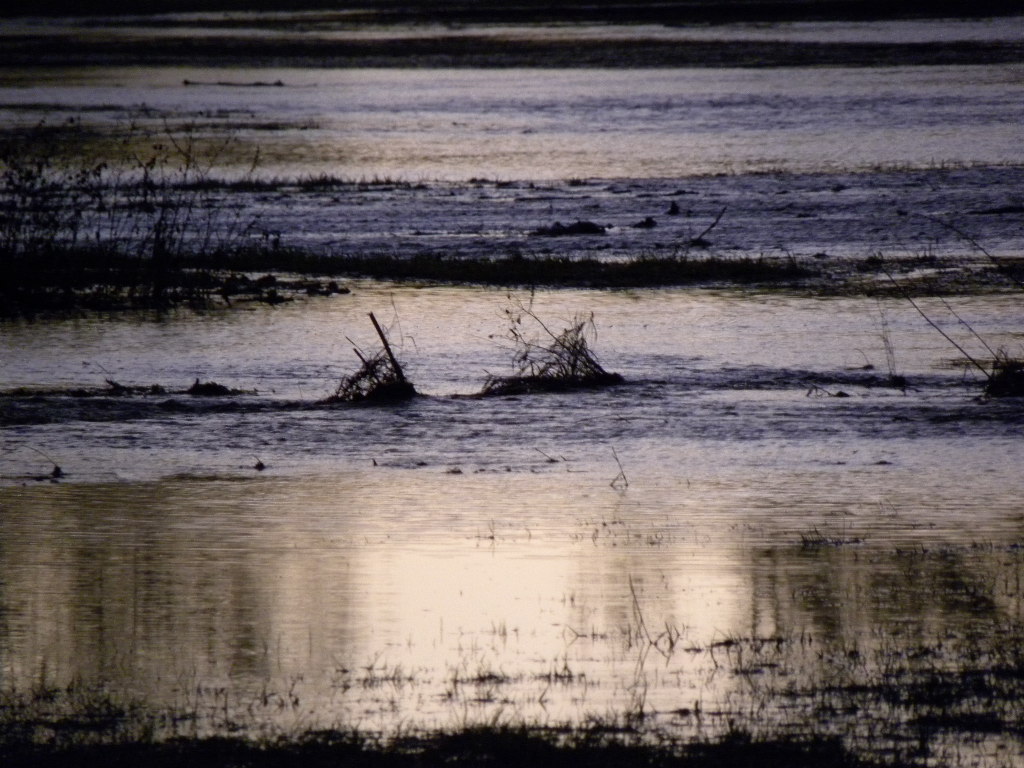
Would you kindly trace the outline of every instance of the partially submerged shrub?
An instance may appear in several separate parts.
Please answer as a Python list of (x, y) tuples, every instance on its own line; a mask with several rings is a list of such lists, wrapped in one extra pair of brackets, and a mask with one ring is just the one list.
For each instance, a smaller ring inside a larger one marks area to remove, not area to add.
[(367, 356), (355, 350), (361, 361), (359, 369), (343, 378), (334, 394), (326, 399), (327, 403), (352, 403), (368, 401), (375, 402), (391, 402), (405, 400), (415, 396), (416, 392), (412, 384), (399, 375), (400, 370), (395, 368), (382, 348), (377, 353)]
[(361, 362), (360, 367), (353, 373), (343, 378), (334, 394), (326, 399), (325, 403), (394, 402), (408, 400), (417, 394), (413, 385), (407, 380), (401, 367), (391, 348), (387, 336), (372, 313), (370, 317), (383, 346), (373, 354), (367, 355), (354, 346), (353, 350)]
[(620, 374), (607, 372), (598, 361), (591, 348), (591, 342), (597, 337), (592, 315), (576, 315), (565, 329), (557, 333), (550, 330), (531, 309), (517, 303), (505, 311), (509, 321), (508, 339), (513, 343), (513, 374), (509, 376), (489, 375), (480, 394), (484, 396), (494, 396), (556, 391), (606, 386), (620, 383), (624, 380)]
[(197, 397), (219, 397), (234, 394), (238, 394), (238, 390), (233, 390), (223, 385), (213, 381), (202, 382), (197, 377), (191, 387), (187, 390), (187, 394)]
[(993, 361), (992, 372), (985, 387), (985, 395), (992, 397), (1024, 397), (1024, 359), (1010, 357), (1004, 352), (1000, 352)]
[(1005, 350), (994, 350), (978, 332), (968, 323), (944, 300), (942, 302), (947, 311), (961, 324), (966, 327), (975, 340), (981, 344), (992, 357), (991, 370), (987, 367), (984, 358), (969, 353), (966, 347), (955, 339), (924, 311), (918, 303), (886, 272), (891, 282), (903, 291), (904, 296), (925, 321), (963, 355), (964, 359), (985, 377), (984, 395), (988, 397), (1017, 397), (1024, 396), (1024, 359), (1011, 357)]

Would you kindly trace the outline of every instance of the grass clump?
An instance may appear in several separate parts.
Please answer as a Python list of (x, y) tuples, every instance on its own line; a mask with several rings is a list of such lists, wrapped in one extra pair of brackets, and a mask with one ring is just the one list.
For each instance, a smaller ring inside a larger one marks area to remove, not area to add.
[(620, 374), (608, 372), (598, 361), (590, 345), (596, 338), (596, 327), (593, 321), (593, 314), (575, 316), (566, 327), (556, 334), (528, 307), (517, 301), (505, 311), (509, 324), (507, 336), (513, 347), (513, 374), (508, 376), (489, 375), (481, 391), (481, 396), (500, 396), (601, 387), (622, 383), (624, 379)]

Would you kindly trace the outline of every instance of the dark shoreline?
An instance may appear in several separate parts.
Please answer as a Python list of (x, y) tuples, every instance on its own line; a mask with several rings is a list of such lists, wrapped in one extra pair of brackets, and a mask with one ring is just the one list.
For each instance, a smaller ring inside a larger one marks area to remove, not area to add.
[(352, 21), (377, 24), (410, 23), (474, 24), (479, 23), (630, 23), (703, 24), (811, 20), (881, 20), (915, 18), (971, 18), (1016, 15), (1022, 11), (1016, 0), (905, 0), (895, 3), (884, 0), (674, 0), (632, 3), (621, 0), (571, 0), (554, 4), (543, 0), (518, 0), (512, 4), (495, 0), (464, 0), (450, 3), (433, 0), (211, 0), (158, 0), (146, 3), (143, 10), (135, 0), (80, 1), (66, 0), (39, 0), (28, 6), (12, 6), (0, 12), (0, 17), (39, 16), (81, 16), (142, 15), (203, 12), (344, 12)]
[[(386, 254), (325, 254), (291, 248), (269, 251), (257, 248), (232, 252), (181, 256), (157, 272), (145, 259), (129, 258), (112, 250), (56, 251), (24, 258), (5, 257), (0, 273), (7, 288), (0, 288), (0, 319), (171, 309), (181, 307), (204, 309), (258, 303), (273, 305), (311, 297), (343, 296), (351, 290), (337, 281), (357, 279), (409, 285), (444, 285), (556, 290), (571, 289), (617, 290), (702, 288), (791, 291), (820, 296), (856, 295), (877, 296), (955, 296), (1004, 292), (1020, 285), (1020, 265), (1013, 260), (983, 266), (950, 259), (913, 257), (891, 260), (872, 258), (827, 268), (804, 259), (689, 255), (635, 258), (623, 261), (603, 261), (593, 258), (499, 256), (495, 257), (455, 257), (426, 253), (403, 257)], [(920, 267), (941, 267), (934, 276), (913, 276)]]
[[(120, 0), (104, 3), (52, 0), (31, 6), (31, 12), (0, 11), (0, 18), (53, 16), (64, 20), (55, 27), (39, 25), (0, 35), (0, 67), (55, 66), (154, 66), (355, 68), (512, 68), (665, 67), (922, 66), (1018, 63), (1024, 60), (1024, 44), (1014, 38), (1002, 41), (952, 40), (920, 42), (795, 42), (782, 39), (745, 40), (729, 38), (728, 25), (802, 22), (999, 19), (1024, 14), (1018, 3), (998, 0), (885, 3), (878, 0), (697, 0), (631, 3), (597, 0), (550, 4), (538, 0), (461, 2), (379, 0), (375, 2), (311, 0), (206, 3), (166, 0), (139, 6)], [(682, 30), (722, 28), (722, 39), (669, 39), (648, 33), (651, 27)], [(578, 35), (578, 26), (586, 25), (587, 35)]]
[[(0, 750), (9, 768), (97, 765), (116, 766), (146, 765), (155, 768), (186, 765), (202, 768), (218, 766), (287, 767), (315, 768), (340, 765), (364, 768), (423, 768), (455, 765), (530, 766), (537, 768), (610, 768), (614, 766), (636, 766), (690, 768), (757, 765), (763, 768), (867, 768), (878, 764), (858, 757), (846, 750), (839, 739), (824, 737), (804, 739), (754, 739), (740, 731), (715, 742), (680, 747), (668, 744), (642, 745), (629, 733), (570, 735), (570, 741), (582, 739), (584, 743), (564, 743), (567, 736), (552, 728), (476, 728), (424, 737), (409, 736), (392, 746), (384, 746), (346, 732), (323, 732), (308, 734), (291, 742), (256, 743), (236, 738), (179, 739), (161, 743), (78, 744), (61, 748), (24, 745), (11, 751)], [(895, 761), (894, 768), (909, 764)]]
[(546, 39), (479, 35), (421, 36), (403, 32), (391, 38), (371, 40), (267, 39), (192, 36), (161, 39), (144, 37), (136, 39), (73, 38), (57, 35), (7, 37), (0, 51), (0, 67), (153, 66), (356, 68), (698, 68), (938, 66), (1014, 63), (1024, 61), (1024, 44), (1014, 42), (838, 43), (800, 43), (784, 41), (667, 41), (639, 37), (635, 39)]

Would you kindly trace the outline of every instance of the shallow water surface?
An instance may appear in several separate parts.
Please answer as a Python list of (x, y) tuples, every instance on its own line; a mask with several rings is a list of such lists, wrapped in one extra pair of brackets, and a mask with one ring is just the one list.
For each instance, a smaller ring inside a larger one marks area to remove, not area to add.
[[(102, 379), (172, 388), (198, 377), (257, 392), (224, 399), (196, 399), (184, 395), (6, 398), (2, 464), (3, 670), (13, 686), (98, 681), (157, 705), (191, 711), (200, 730), (314, 727), (355, 723), (386, 731), (501, 719), (560, 722), (633, 711), (689, 734), (697, 724), (675, 712), (700, 710), (732, 717), (764, 702), (742, 677), (722, 671), (737, 642), (757, 642), (758, 664), (798, 664), (800, 686), (828, 683), (832, 654), (891, 652), (905, 643), (965, 641), (1019, 621), (1021, 412), (1016, 402), (978, 402), (979, 380), (950, 363), (951, 349), (904, 302), (685, 291), (536, 293), (532, 310), (554, 325), (579, 311), (594, 311), (599, 358), (628, 382), (604, 391), (481, 400), (451, 398), (480, 388), (485, 370), (505, 373), (509, 356), (500, 344), (509, 298), (501, 291), (443, 288), (399, 289), (367, 283), (350, 295), (282, 307), (184, 316), (168, 323), (97, 319), (7, 327), (3, 385), (102, 386)], [(393, 407), (327, 407), (317, 403), (350, 366), (350, 342), (370, 346), (369, 310), (387, 319), (410, 376), (426, 397)], [(1016, 296), (962, 298), (952, 307), (994, 342), (1011, 342), (1022, 318)], [(882, 316), (908, 386), (886, 387)], [(32, 478), (49, 470), (47, 456), (66, 472), (58, 482)], [(795, 723), (783, 708), (770, 722)]]
[[(12, 125), (33, 126), (40, 118), (56, 124), (70, 116), (102, 131), (134, 125), (156, 131), (188, 123), (219, 147), (218, 161), (249, 169), (258, 149), (258, 171), (264, 175), (329, 174), (352, 179), (392, 178), (410, 181), (487, 179), (654, 178), (721, 173), (846, 171), (1019, 160), (1021, 81), (1015, 65), (983, 65), (968, 67), (552, 70), (372, 69), (304, 69), (152, 67), (17, 71), (0, 80), (0, 114)], [(224, 136), (234, 139), (225, 152)]]
[[(138, 316), (3, 321), (0, 330), (0, 688), (46, 700), (93, 691), (161, 713), (156, 734), (289, 735), (332, 725), (390, 734), (484, 723), (640, 725), (686, 737), (836, 734), (855, 750), (885, 759), (910, 755), (946, 765), (1008, 765), (1024, 757), (1021, 682), (1024, 414), (1019, 398), (982, 399), (983, 377), (905, 300), (730, 287), (645, 290), (505, 290), (351, 281), (351, 294)], [(909, 278), (957, 264), (1024, 255), (1019, 206), (1022, 84), (1017, 65), (763, 68), (744, 69), (591, 69), (13, 68), (0, 72), (0, 120), (15, 132), (45, 118), (76, 154), (102, 153), (132, 120), (141, 147), (165, 129), (215, 148), (212, 176), (282, 178), (249, 188), (212, 185), (204, 203), (254, 221), (255, 234), (322, 253), (637, 259), (653, 256), (792, 256), (849, 274), (867, 257), (905, 255)], [(553, 332), (593, 313), (595, 354), (626, 381), (605, 389), (517, 397), (475, 398), (488, 375), (511, 373), (508, 314), (529, 310)], [(1024, 311), (1018, 292), (917, 299), (917, 304), (978, 361), (1020, 350)], [(660, 29), (658, 37), (790, 40), (1020, 40), (1012, 26), (973, 23)], [(376, 342), (368, 312), (381, 319), (420, 397), (389, 407), (323, 403)], [(538, 238), (536, 228), (579, 219), (599, 221), (603, 237)], [(192, 397), (184, 391), (197, 379), (236, 389), (225, 397)], [(718, 215), (707, 252), (686, 250)], [(324, 174), (331, 183), (301, 186), (301, 177)]]

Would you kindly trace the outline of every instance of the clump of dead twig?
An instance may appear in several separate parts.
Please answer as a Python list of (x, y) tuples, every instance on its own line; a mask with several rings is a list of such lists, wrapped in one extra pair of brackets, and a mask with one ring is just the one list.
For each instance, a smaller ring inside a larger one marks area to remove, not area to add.
[(515, 301), (505, 312), (510, 325), (506, 337), (512, 344), (514, 373), (509, 376), (488, 375), (481, 392), (482, 396), (495, 396), (557, 391), (613, 385), (624, 381), (620, 374), (607, 372), (598, 361), (591, 347), (597, 335), (592, 313), (574, 316), (567, 327), (556, 334), (527, 306)]
[(398, 377), (394, 368), (387, 357), (383, 349), (371, 355), (365, 355), (358, 350), (354, 350), (361, 360), (361, 365), (355, 372), (343, 378), (334, 394), (327, 399), (328, 403), (345, 402), (382, 401), (404, 400), (416, 393), (410, 382)]
[(369, 316), (382, 343), (382, 348), (371, 354), (364, 353), (353, 344), (353, 350), (362, 364), (356, 371), (342, 379), (334, 394), (326, 399), (326, 403), (394, 402), (410, 399), (417, 394), (415, 388), (406, 378), (400, 364), (394, 354), (386, 334), (372, 313)]

